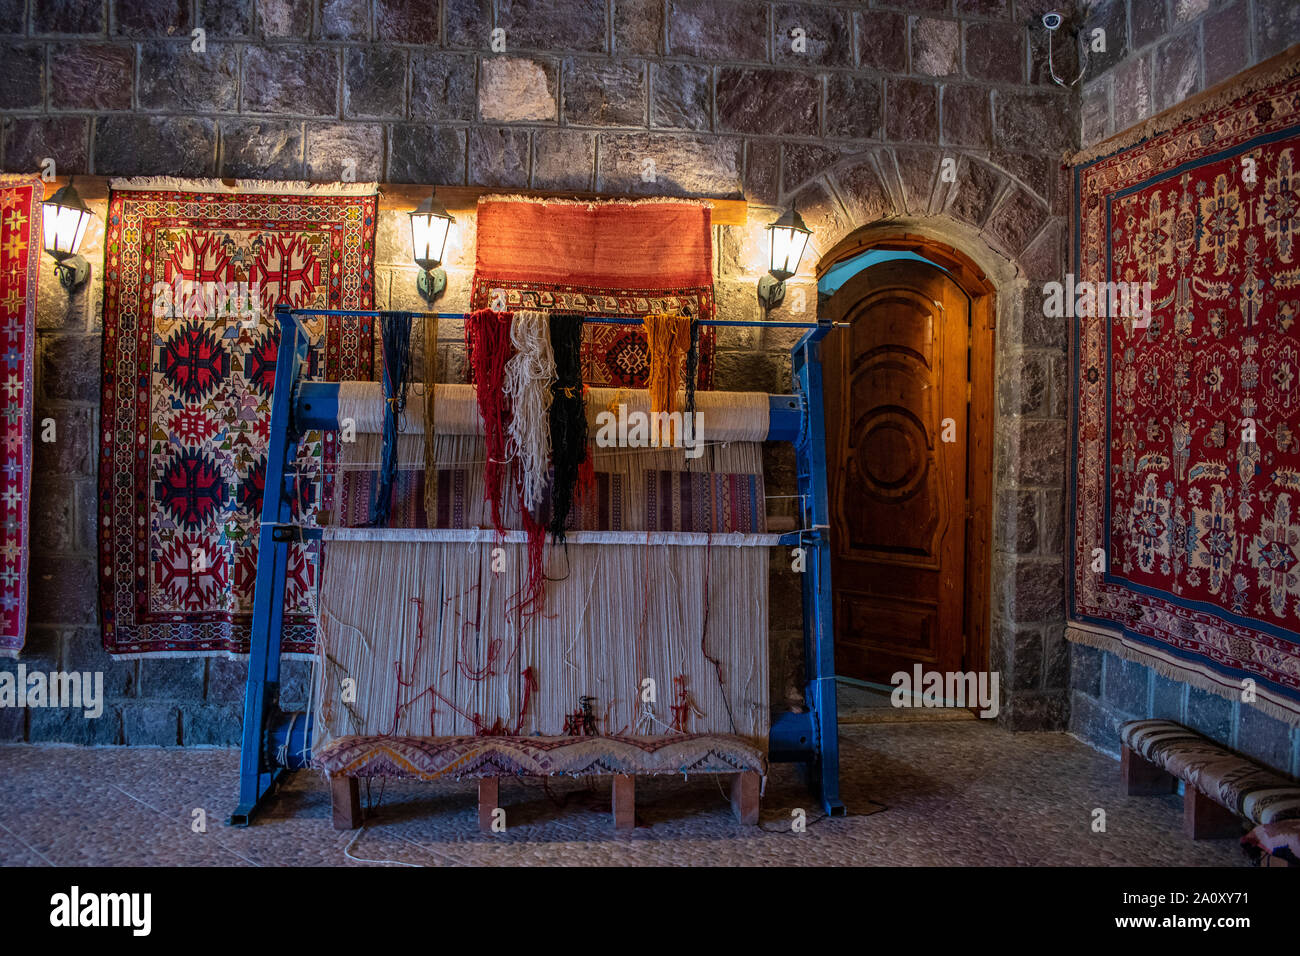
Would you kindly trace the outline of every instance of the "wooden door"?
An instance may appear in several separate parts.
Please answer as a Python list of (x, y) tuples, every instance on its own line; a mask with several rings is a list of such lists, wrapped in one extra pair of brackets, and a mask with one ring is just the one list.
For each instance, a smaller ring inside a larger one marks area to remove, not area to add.
[(965, 670), (965, 584), (971, 301), (948, 273), (925, 262), (895, 259), (863, 271), (843, 285), (828, 302), (832, 318), (852, 325), (834, 332), (822, 343), (831, 512), (832, 574), (837, 673), (887, 685), (894, 673), (920, 663), (924, 672)]

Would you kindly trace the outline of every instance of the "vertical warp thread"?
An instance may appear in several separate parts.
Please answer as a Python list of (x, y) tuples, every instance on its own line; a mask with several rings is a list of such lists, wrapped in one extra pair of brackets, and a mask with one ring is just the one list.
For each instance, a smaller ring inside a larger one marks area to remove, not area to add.
[(411, 314), (406, 312), (383, 312), (381, 316), (381, 334), (383, 361), (383, 382), (385, 403), (381, 467), (375, 495), (370, 507), (369, 524), (373, 526), (387, 526), (391, 508), (392, 488), (397, 462), (397, 442), (411, 376), (410, 341)]
[(486, 453), (484, 496), (490, 505), (494, 530), (505, 531), (501, 518), (503, 469), (506, 463), (506, 430), (511, 412), (504, 389), (505, 367), (511, 356), (510, 330), (511, 314), (482, 308), (467, 316), (465, 324), (466, 343), (473, 372), (477, 405), (484, 424)]
[(581, 344), (584, 322), (580, 315), (552, 315), (550, 325), (551, 341), (556, 374), (552, 387), (553, 399), (550, 409), (550, 423), (554, 472), (550, 529), (553, 540), (563, 543), (568, 519), (573, 504), (575, 488), (584, 462), (589, 457), (587, 443), (588, 428), (582, 379)]

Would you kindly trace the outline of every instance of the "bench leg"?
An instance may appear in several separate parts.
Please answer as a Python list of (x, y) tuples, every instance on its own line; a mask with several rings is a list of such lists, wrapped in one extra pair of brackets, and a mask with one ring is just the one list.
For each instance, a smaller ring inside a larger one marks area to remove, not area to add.
[(1236, 815), (1208, 797), (1189, 784), (1186, 786), (1184, 798), (1184, 833), (1193, 840), (1239, 837), (1243, 831)]
[(741, 824), (748, 826), (757, 825), (759, 818), (760, 786), (759, 774), (751, 771), (733, 775), (731, 783), (731, 804), (734, 815)]
[(340, 774), (330, 777), (333, 826), (336, 830), (355, 829), (361, 825), (361, 811), (359, 793), (359, 782), (357, 778)]
[(489, 834), (493, 832), (492, 826), (494, 813), (499, 807), (499, 778), (493, 777), (485, 777), (478, 780), (478, 804), (479, 826), (480, 831)]
[(1293, 868), (1295, 865), (1284, 859), (1264, 852), (1260, 862), (1260, 866), (1266, 868)]
[(635, 779), (633, 775), (617, 774), (612, 777), (612, 809), (615, 831), (632, 831), (635, 827)]
[(1176, 779), (1157, 764), (1152, 763), (1127, 746), (1122, 746), (1121, 755), (1121, 777), (1128, 795), (1160, 795), (1170, 793), (1176, 787)]

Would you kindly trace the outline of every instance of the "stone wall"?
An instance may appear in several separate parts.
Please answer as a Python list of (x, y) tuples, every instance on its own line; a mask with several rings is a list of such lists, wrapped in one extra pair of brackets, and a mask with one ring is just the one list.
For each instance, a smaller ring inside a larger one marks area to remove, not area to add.
[(1080, 118), (1082, 146), (1092, 145), (1225, 80), (1244, 69), (1277, 54), (1300, 40), (1300, 5), (1292, 0), (1100, 0), (1089, 5), (1085, 19), (1086, 32), (1096, 27), (1105, 28), (1108, 39), (1107, 50), (1094, 58), (1083, 87)]
[[(757, 318), (763, 229), (792, 198), (817, 234), (778, 318), (812, 318), (817, 257), (855, 229), (885, 222), (904, 225), (962, 247), (999, 285), (992, 665), (1003, 674), (1003, 721), (1018, 728), (1060, 727), (1067, 717), (1067, 655), (1063, 641), (1064, 331), (1041, 320), (1041, 283), (1063, 273), (1069, 194), (1060, 156), (1077, 143), (1078, 99), (1046, 78), (1041, 13), (1069, 6), (1044, 0), (918, 0), (909, 4), (849, 2), (766, 3), (747, 0), (399, 0), (0, 0), (1, 166), (29, 172), (52, 156), (60, 173), (378, 180), (640, 194), (743, 196), (751, 202), (750, 225), (716, 230), (716, 290), (724, 318)], [(86, 243), (93, 279), (70, 297), (45, 267), (40, 295), (37, 415), (59, 421), (60, 442), (38, 448), (33, 493), (32, 625), (24, 657), (32, 667), (104, 669), (112, 700), (105, 718), (90, 723), (53, 712), (0, 711), (0, 738), (138, 744), (229, 744), (238, 739), (243, 664), (217, 659), (109, 661), (98, 646), (95, 541), (102, 246), (97, 225)], [(724, 388), (789, 390), (789, 331), (727, 328), (719, 337), (718, 384)], [(797, 579), (776, 555), (772, 588), (773, 698), (792, 703), (802, 660)], [(375, 269), (378, 307), (421, 308), (402, 213), (383, 213)], [(463, 217), (442, 309), (463, 310), (472, 266), (473, 216)], [(768, 459), (770, 494), (793, 490), (793, 457), (777, 450)], [(304, 668), (291, 661), (285, 705), (303, 702)], [(464, 363), (452, 327), (441, 366), (454, 379)], [(206, 29), (206, 52), (191, 50), (193, 28)], [(494, 29), (504, 30), (505, 52), (491, 49)]]
[(1119, 748), (1118, 726), (1127, 720), (1150, 717), (1171, 719), (1282, 772), (1300, 777), (1300, 727), (1293, 727), (1237, 699), (1230, 699), (1162, 676), (1149, 667), (1088, 646), (1072, 645), (1071, 704), (1070, 733), (1108, 754), (1117, 755)]

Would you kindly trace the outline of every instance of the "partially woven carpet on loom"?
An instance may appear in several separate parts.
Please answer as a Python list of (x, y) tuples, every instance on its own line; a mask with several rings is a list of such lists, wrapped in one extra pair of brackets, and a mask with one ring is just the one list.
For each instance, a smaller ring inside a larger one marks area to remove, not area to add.
[(1152, 311), (1148, 328), (1122, 316), (1072, 319), (1075, 366), (1071, 519), (1075, 534), (1070, 574), (1071, 639), (1113, 651), (1192, 684), (1235, 697), (1248, 677), (1256, 682), (1260, 709), (1295, 723), (1300, 719), (1300, 387), (1300, 104), (1300, 82), (1293, 65), (1269, 81), (1147, 140), (1075, 169), (1079, 208), (1076, 269), (1081, 280), (1151, 282)]
[[(278, 334), (273, 311), (276, 304), (335, 309), (372, 308), (376, 198), (374, 186), (311, 187), (305, 184), (170, 182), (113, 184), (106, 225), (102, 431), (100, 461), (100, 585), (105, 648), (118, 655), (247, 653)], [(306, 320), (312, 339), (313, 374), (333, 380), (373, 378), (373, 327), (369, 318), (332, 317)], [(217, 315), (205, 307), (170, 317), (155, 307), (155, 282), (248, 283), (262, 310), (255, 323), (239, 315)], [(294, 545), (290, 551), (283, 646), (285, 653), (309, 653), (315, 636), (307, 596), (317, 577), (317, 548)], [(322, 497), (322, 465), (335, 457), (333, 433), (307, 433), (301, 445), (298, 504), (309, 525), (315, 505)]]
[(14, 656), (23, 646), (26, 633), (29, 549), (29, 498), (32, 458), (32, 405), (34, 325), (39, 257), (41, 253), (41, 208), (44, 184), (38, 177), (0, 176), (0, 350), (4, 366), (4, 388), (0, 392), (0, 413), (3, 417), (4, 445), (0, 452), (0, 511), (4, 519), (0, 532), (0, 656)]
[[(491, 307), (496, 289), (501, 291), (505, 309), (640, 318), (652, 313), (677, 312), (698, 319), (714, 318), (710, 206), (697, 202), (668, 200), (585, 202), (485, 196), (479, 200), (477, 215), (476, 268), (470, 300), (474, 309)], [(583, 332), (583, 382), (590, 387), (646, 387), (649, 361), (645, 335), (638, 326), (588, 324)], [(698, 389), (709, 389), (713, 384), (715, 337), (712, 326), (699, 330)]]

